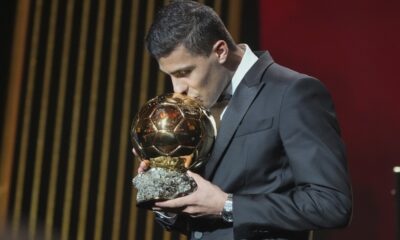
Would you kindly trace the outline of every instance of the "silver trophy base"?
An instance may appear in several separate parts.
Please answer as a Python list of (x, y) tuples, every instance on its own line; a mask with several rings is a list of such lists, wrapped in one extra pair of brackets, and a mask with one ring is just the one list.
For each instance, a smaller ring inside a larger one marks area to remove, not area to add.
[(195, 190), (197, 186), (196, 182), (189, 176), (185, 173), (180, 172), (171, 170), (164, 168), (154, 167), (143, 173), (138, 174), (132, 181), (134, 186), (138, 189), (137, 196), (137, 206), (143, 208), (151, 209), (156, 201), (160, 201), (165, 200), (172, 199), (187, 195)]

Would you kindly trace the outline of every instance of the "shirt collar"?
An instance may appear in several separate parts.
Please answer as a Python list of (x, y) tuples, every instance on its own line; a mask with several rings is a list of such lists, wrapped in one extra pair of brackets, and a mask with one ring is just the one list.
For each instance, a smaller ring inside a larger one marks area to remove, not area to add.
[(233, 95), (235, 92), (238, 86), (246, 74), (255, 63), (257, 62), (258, 58), (253, 52), (247, 44), (239, 44), (239, 47), (246, 51), (245, 52), (239, 65), (237, 69), (234, 74), (230, 83), (225, 91), (225, 94)]

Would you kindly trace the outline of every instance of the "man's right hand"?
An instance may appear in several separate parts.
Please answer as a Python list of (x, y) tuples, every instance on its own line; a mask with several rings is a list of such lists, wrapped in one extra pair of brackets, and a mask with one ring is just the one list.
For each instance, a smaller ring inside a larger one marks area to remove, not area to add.
[(138, 173), (142, 173), (150, 169), (150, 161), (148, 160), (142, 160), (141, 159), (140, 164), (138, 168)]
[(146, 159), (141, 159), (137, 153), (134, 148), (132, 148), (132, 152), (138, 159), (139, 157), (140, 163), (140, 164), (137, 171), (139, 172), (137, 173), (142, 173), (150, 169), (150, 161)]

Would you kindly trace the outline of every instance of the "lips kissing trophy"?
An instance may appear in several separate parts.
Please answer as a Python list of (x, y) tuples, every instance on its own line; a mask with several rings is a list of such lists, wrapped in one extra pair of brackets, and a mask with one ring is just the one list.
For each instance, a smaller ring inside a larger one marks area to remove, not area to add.
[(197, 187), (196, 183), (191, 177), (187, 175), (186, 171), (198, 168), (206, 163), (213, 145), (216, 133), (215, 122), (208, 110), (202, 106), (199, 102), (185, 95), (174, 93), (169, 93), (154, 98), (150, 100), (143, 106), (135, 117), (132, 124), (131, 131), (131, 136), (134, 148), (140, 160), (147, 159), (150, 163), (150, 169), (143, 173), (139, 173), (132, 181), (137, 190), (137, 206), (144, 208), (151, 208), (155, 202), (179, 197), (187, 195), (194, 191)]

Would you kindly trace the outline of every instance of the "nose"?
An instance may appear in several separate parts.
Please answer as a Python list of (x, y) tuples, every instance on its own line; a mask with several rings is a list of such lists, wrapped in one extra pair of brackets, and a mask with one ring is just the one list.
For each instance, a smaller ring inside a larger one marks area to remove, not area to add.
[(183, 79), (175, 78), (170, 78), (172, 79), (173, 89), (175, 93), (186, 94), (188, 93), (188, 86), (184, 80)]

